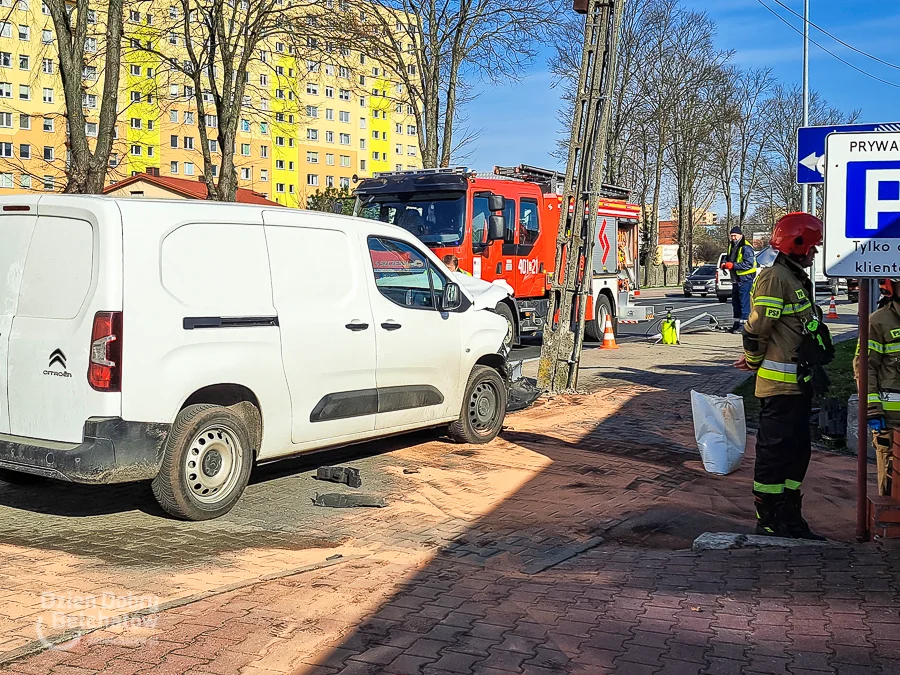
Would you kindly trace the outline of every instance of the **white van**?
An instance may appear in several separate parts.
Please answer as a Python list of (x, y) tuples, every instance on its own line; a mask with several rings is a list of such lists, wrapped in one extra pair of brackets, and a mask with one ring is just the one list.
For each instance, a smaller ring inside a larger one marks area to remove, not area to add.
[[(26, 195), (0, 198), (0, 477), (13, 482), (38, 475), (84, 483), (112, 483), (151, 479), (155, 497), (168, 514), (198, 521), (225, 514), (240, 498), (253, 464), (328, 446), (337, 446), (421, 428), (448, 425), (453, 438), (474, 443), (490, 442), (501, 429), (506, 409), (505, 319), (479, 307), (494, 307), (498, 297), (479, 298), (452, 281), (440, 261), (411, 235), (392, 225), (331, 214), (197, 201), (119, 200), (94, 196)], [(504, 291), (491, 285), (486, 296)]]

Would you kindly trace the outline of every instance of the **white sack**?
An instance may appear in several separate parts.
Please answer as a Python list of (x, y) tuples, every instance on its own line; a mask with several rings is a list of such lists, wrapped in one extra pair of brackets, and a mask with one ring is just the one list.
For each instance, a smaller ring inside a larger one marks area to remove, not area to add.
[(691, 390), (691, 399), (695, 435), (705, 470), (710, 473), (720, 475), (730, 474), (738, 469), (744, 454), (746, 445), (746, 422), (742, 397), (730, 394), (725, 397), (704, 394)]

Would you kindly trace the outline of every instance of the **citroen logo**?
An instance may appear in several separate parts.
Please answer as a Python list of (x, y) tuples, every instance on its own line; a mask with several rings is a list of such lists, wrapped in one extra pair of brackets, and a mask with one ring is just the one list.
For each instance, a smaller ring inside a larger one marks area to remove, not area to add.
[(66, 369), (66, 356), (60, 349), (56, 349), (51, 353), (48, 367), (52, 367), (55, 363), (61, 365), (63, 369)]

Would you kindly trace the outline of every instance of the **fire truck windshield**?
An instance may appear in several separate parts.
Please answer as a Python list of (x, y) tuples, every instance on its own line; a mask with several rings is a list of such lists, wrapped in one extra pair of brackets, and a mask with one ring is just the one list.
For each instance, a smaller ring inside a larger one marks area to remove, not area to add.
[(363, 206), (361, 213), (363, 217), (374, 219), (397, 225), (414, 235), (425, 244), (434, 247), (456, 246), (461, 244), (464, 238), (465, 220), (465, 193), (454, 193), (427, 194), (415, 194), (377, 195), (374, 200)]

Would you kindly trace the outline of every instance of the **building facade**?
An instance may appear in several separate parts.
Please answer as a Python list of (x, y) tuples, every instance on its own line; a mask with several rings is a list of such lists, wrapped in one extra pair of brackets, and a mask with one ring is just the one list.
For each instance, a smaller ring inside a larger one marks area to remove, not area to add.
[[(260, 45), (245, 74), (246, 87), (234, 152), (239, 185), (289, 207), (305, 206), (307, 196), (330, 187), (352, 189), (352, 176), (365, 177), (377, 171), (421, 168), (414, 108), (381, 63), (361, 51), (318, 44), (318, 38), (300, 36), (290, 42), (276, 37)], [(150, 170), (166, 176), (197, 180), (203, 173), (204, 161), (198, 125), (205, 125), (209, 153), (216, 170), (220, 151), (213, 94), (204, 87), (202, 94), (206, 115), (200, 120), (191, 79), (170, 64), (186, 63), (188, 52), (178, 25), (182, 3), (155, 0), (133, 3), (126, 9), (116, 135), (107, 184)], [(58, 191), (65, 185), (66, 117), (52, 18), (41, 0), (0, 0), (7, 21), (0, 22), (0, 192)], [(103, 84), (103, 14), (90, 12), (82, 99), (88, 137), (96, 136)]]

